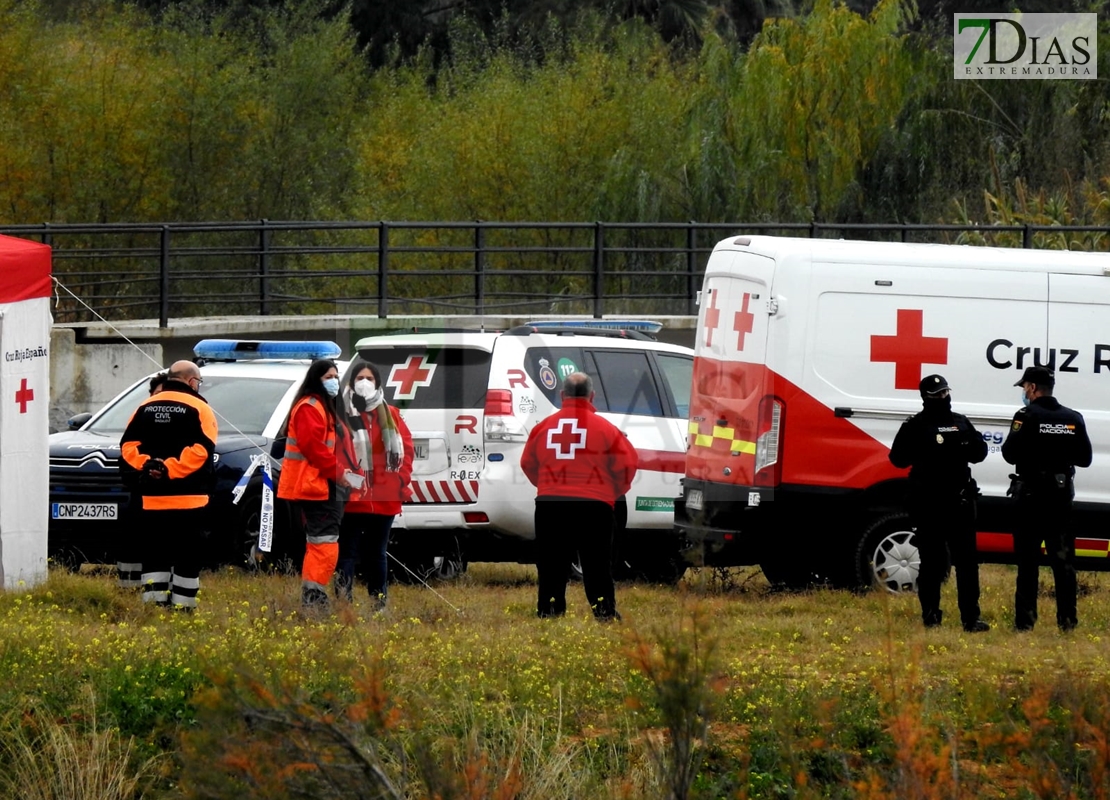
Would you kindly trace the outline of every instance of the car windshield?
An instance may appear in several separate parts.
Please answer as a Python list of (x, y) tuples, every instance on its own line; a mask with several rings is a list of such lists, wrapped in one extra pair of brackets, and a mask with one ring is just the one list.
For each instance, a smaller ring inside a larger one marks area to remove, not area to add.
[[(217, 414), (217, 423), (221, 433), (230, 434), (238, 431), (248, 435), (261, 435), (278, 404), (296, 381), (285, 379), (267, 379), (239, 376), (233, 377), (204, 375), (201, 393)], [(122, 434), (135, 408), (148, 396), (149, 386), (147, 381), (143, 381), (122, 397), (85, 429), (102, 434)]]

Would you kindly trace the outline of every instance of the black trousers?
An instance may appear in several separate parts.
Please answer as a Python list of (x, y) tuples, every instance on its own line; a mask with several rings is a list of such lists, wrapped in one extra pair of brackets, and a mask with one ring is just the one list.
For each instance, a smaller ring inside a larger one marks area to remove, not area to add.
[(345, 512), (340, 525), (339, 540), (339, 551), (336, 575), (336, 595), (351, 600), (356, 576), (367, 588), (372, 602), (380, 608), (386, 605), (388, 586), (388, 545), (395, 516), (354, 512)]
[(1014, 537), (1014, 549), (1018, 567), (1015, 600), (1015, 627), (1019, 629), (1032, 629), (1037, 619), (1037, 601), (1041, 547), (1042, 541), (1054, 576), (1058, 627), (1065, 630), (1073, 629), (1077, 623), (1077, 580), (1075, 566), (1075, 534), (1071, 526), (1072, 498), (1070, 488), (1063, 490), (1050, 490), (1038, 493), (1022, 492), (1017, 501), (1019, 520)]
[(614, 514), (613, 507), (601, 501), (558, 497), (537, 497), (535, 511), (538, 582), (538, 617), (563, 616), (566, 611), (566, 589), (574, 556), (580, 556), (586, 598), (596, 618), (610, 619), (616, 616), (615, 589), (612, 573), (612, 555)]
[(924, 625), (935, 625), (941, 622), (941, 587), (950, 561), (955, 570), (957, 587), (957, 602), (962, 623), (969, 626), (980, 618), (980, 589), (978, 556), (976, 548), (975, 502), (962, 502), (957, 494), (939, 494), (918, 499), (910, 511), (916, 526), (915, 538), (921, 560), (917, 583), (917, 589)]
[(142, 568), (142, 600), (184, 608), (196, 608), (199, 585), (199, 574), (205, 541), (205, 528), (210, 516), (207, 507), (197, 509), (144, 511), (141, 518), (145, 527), (140, 552)]

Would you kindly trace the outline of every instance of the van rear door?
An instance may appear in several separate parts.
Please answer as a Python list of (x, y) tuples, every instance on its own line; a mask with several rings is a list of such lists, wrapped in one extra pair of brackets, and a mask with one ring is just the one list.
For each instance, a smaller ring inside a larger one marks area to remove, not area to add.
[[(688, 429), (687, 477), (694, 480), (750, 487), (762, 481), (771, 486), (776, 466), (778, 420), (775, 401), (767, 393), (766, 357), (769, 310), (774, 306), (771, 294), (775, 263), (770, 257), (742, 251), (718, 250), (711, 257), (699, 299), (699, 312)], [(696, 508), (697, 496), (686, 505)]]

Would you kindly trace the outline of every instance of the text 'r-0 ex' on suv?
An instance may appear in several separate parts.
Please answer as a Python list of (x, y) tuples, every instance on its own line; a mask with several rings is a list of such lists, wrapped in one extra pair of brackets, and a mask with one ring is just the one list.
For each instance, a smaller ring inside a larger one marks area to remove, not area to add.
[(500, 332), (454, 330), (385, 332), (360, 339), (356, 347), (360, 356), (378, 366), (383, 376), (387, 401), (399, 408), (414, 437), (415, 453), (411, 498), (394, 524), (394, 537), (421, 541), (421, 549), (436, 548), (448, 554), (460, 550), (466, 561), (533, 561), (535, 490), (521, 470), (520, 459), (529, 431), (561, 406), (562, 379), (578, 370), (593, 377), (597, 412), (623, 430), (638, 451), (640, 468), (631, 490), (617, 509), (615, 575), (672, 583), (684, 574), (683, 538), (674, 531), (673, 510), (684, 468), (693, 350), (664, 343), (633, 329), (638, 323), (598, 321), (605, 329), (567, 323), (534, 323)]

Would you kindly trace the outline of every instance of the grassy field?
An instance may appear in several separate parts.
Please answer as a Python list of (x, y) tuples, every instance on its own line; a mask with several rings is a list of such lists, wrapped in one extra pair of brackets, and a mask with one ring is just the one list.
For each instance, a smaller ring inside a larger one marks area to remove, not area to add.
[(113, 573), (52, 574), (45, 586), (0, 595), (0, 797), (405, 797), (475, 798), (858, 797), (1110, 797), (1107, 676), (1110, 575), (1081, 573), (1080, 629), (1065, 636), (1055, 629), (1050, 572), (1042, 571), (1041, 623), (1031, 634), (1012, 632), (1013, 568), (984, 565), (982, 607), (993, 631), (969, 636), (959, 627), (953, 584), (944, 589), (945, 627), (923, 630), (915, 597), (826, 591), (771, 593), (757, 570), (689, 572), (679, 588), (619, 585), (620, 623), (603, 625), (590, 618), (580, 584), (570, 586), (567, 619), (534, 619), (535, 568), (476, 563), (462, 579), (430, 588), (394, 586), (386, 614), (373, 614), (364, 598), (312, 620), (301, 615), (297, 577), (206, 572), (197, 614), (157, 611), (115, 588)]

